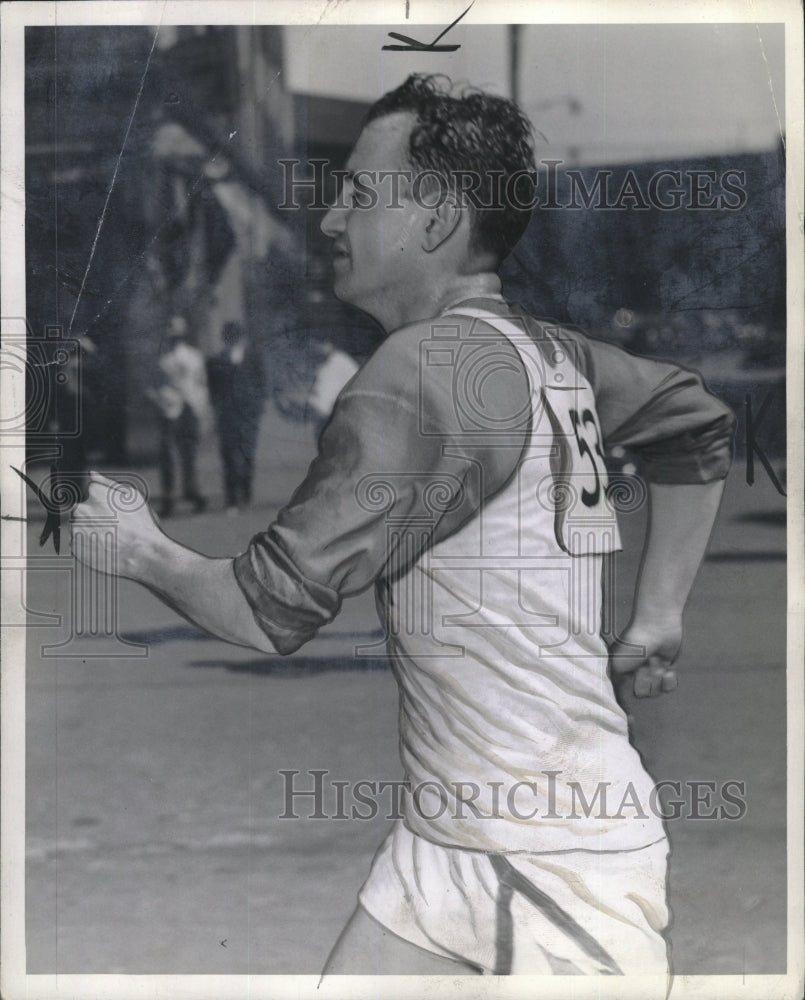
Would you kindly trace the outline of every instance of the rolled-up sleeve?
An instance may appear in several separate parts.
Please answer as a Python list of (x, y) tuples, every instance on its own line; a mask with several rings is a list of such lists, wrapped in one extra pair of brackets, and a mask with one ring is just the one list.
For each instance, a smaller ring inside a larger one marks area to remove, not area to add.
[(725, 478), (731, 463), (735, 416), (724, 403), (708, 391), (698, 373), (670, 363), (638, 357), (606, 343), (587, 339), (585, 350), (589, 366), (588, 376), (594, 389), (604, 440), (609, 449), (619, 446), (635, 450), (641, 459), (645, 476), (649, 481), (666, 484), (687, 484), (702, 483)]
[[(342, 597), (362, 590), (380, 574), (387, 556), (385, 518), (390, 513), (402, 520), (417, 502), (417, 483), (414, 477), (401, 483), (398, 471), (405, 467), (419, 472), (417, 479), (425, 480), (439, 457), (424, 447), (414, 468), (405, 443), (406, 430), (416, 421), (404, 402), (377, 388), (368, 393), (359, 386), (342, 397), (320, 439), (319, 452), (302, 484), (268, 529), (253, 538), (246, 552), (234, 560), (235, 574), (254, 611), (256, 619), (280, 653), (293, 652), (339, 612)], [(393, 488), (387, 504), (382, 502)]]
[(332, 619), (340, 609), (341, 597), (335, 589), (305, 577), (299, 570), (272, 527), (263, 534), (255, 536), (248, 549), (233, 561), (235, 576), (251, 607), (256, 621), (279, 653), (286, 654), (294, 651), (315, 634), (319, 627)]

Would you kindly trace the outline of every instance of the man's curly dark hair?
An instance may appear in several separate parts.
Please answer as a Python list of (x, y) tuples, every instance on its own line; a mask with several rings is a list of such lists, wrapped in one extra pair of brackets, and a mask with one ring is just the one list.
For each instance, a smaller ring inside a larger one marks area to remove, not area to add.
[(411, 74), (403, 84), (387, 93), (371, 106), (364, 119), (364, 125), (396, 112), (410, 112), (417, 118), (410, 135), (408, 156), (413, 170), (438, 174), (455, 194), (462, 191), (472, 208), (472, 236), (478, 249), (496, 254), (499, 262), (510, 252), (524, 232), (530, 220), (536, 182), (533, 129), (529, 120), (513, 101), (471, 87), (454, 96), (452, 82), (444, 75)]

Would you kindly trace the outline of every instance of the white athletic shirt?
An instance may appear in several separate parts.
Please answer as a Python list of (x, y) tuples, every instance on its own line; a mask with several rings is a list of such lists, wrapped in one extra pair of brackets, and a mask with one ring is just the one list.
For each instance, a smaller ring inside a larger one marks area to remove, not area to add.
[[(387, 589), (386, 609), (392, 665), (400, 690), (400, 746), (410, 792), (404, 798), (404, 819), (410, 830), (438, 844), (491, 851), (622, 850), (646, 845), (664, 837), (662, 823), (651, 810), (652, 783), (629, 740), (626, 719), (607, 676), (607, 651), (601, 636), (603, 555), (620, 547), (616, 518), (606, 499), (606, 475), (593, 391), (574, 363), (572, 345), (543, 328), (547, 343), (540, 350), (516, 323), (482, 310), (460, 309), (479, 321), (461, 346), (450, 339), (460, 328), (443, 315), (443, 343), (437, 328), (434, 351), (445, 350), (444, 363), (457, 364), (462, 350), (467, 374), (468, 433), (493, 433), (478, 409), (473, 427), (473, 386), (484, 374), (473, 370), (473, 337), (480, 342), (487, 322), (515, 345), (528, 374), (531, 390), (531, 432), (512, 479), (454, 534), (426, 549)], [(451, 494), (449, 482), (441, 492), (434, 482), (434, 507)]]
[[(602, 553), (617, 546), (616, 526), (605, 500), (601, 441), (637, 450), (647, 480), (662, 483), (707, 482), (727, 475), (734, 418), (692, 371), (639, 357), (536, 318), (485, 290), (455, 307), (455, 313), (397, 330), (386, 339), (341, 393), (307, 476), (274, 521), (234, 560), (233, 569), (258, 623), (281, 653), (293, 653), (338, 613), (342, 598), (375, 583), (401, 690), (401, 756), (413, 789), (406, 808), (410, 828), (438, 843), (500, 851), (606, 850), (645, 846), (663, 837), (661, 822), (651, 809), (653, 787), (627, 737), (627, 726), (606, 674), (606, 651), (600, 637)], [(470, 332), (466, 316), (484, 317)], [(380, 644), (363, 655), (384, 656)]]

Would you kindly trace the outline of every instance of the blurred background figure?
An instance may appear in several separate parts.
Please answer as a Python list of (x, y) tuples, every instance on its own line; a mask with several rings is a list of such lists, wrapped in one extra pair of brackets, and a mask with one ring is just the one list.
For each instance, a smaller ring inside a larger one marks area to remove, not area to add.
[(160, 440), (159, 455), (159, 469), (162, 492), (162, 502), (158, 512), (162, 518), (173, 514), (175, 481), (174, 460), (178, 453), (182, 484), (182, 497), (191, 503), (195, 512), (202, 512), (207, 505), (198, 488), (196, 474), (196, 459), (200, 434), (209, 410), (209, 401), (204, 358), (201, 352), (187, 341), (187, 324), (182, 316), (176, 315), (171, 319), (164, 350), (158, 361), (158, 383), (156, 388), (147, 390), (149, 397), (155, 402), (158, 412)]
[(222, 333), (223, 349), (207, 360), (207, 375), (211, 402), (215, 417), (224, 478), (225, 501), (228, 513), (251, 503), (255, 453), (260, 422), (266, 391), (266, 377), (261, 353), (237, 322), (227, 322)]
[(312, 413), (315, 430), (318, 437), (328, 421), (338, 396), (346, 384), (359, 369), (359, 365), (355, 359), (344, 351), (329, 343), (323, 349), (324, 359), (318, 368), (308, 401)]

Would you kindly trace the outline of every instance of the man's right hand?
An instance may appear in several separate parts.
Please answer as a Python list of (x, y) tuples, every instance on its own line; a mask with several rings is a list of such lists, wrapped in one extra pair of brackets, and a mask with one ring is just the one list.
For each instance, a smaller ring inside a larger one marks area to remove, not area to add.
[[(165, 537), (156, 523), (144, 496), (132, 486), (115, 482), (95, 472), (90, 472), (86, 500), (75, 507), (71, 515), (72, 537), (72, 552), (76, 559), (98, 572), (135, 579), (139, 579), (141, 562)], [(100, 527), (110, 522), (111, 517), (116, 527), (113, 534), (115, 551), (110, 552), (97, 545), (86, 543), (82, 538), (85, 528)], [(119, 492), (119, 500), (113, 496), (114, 492)]]

